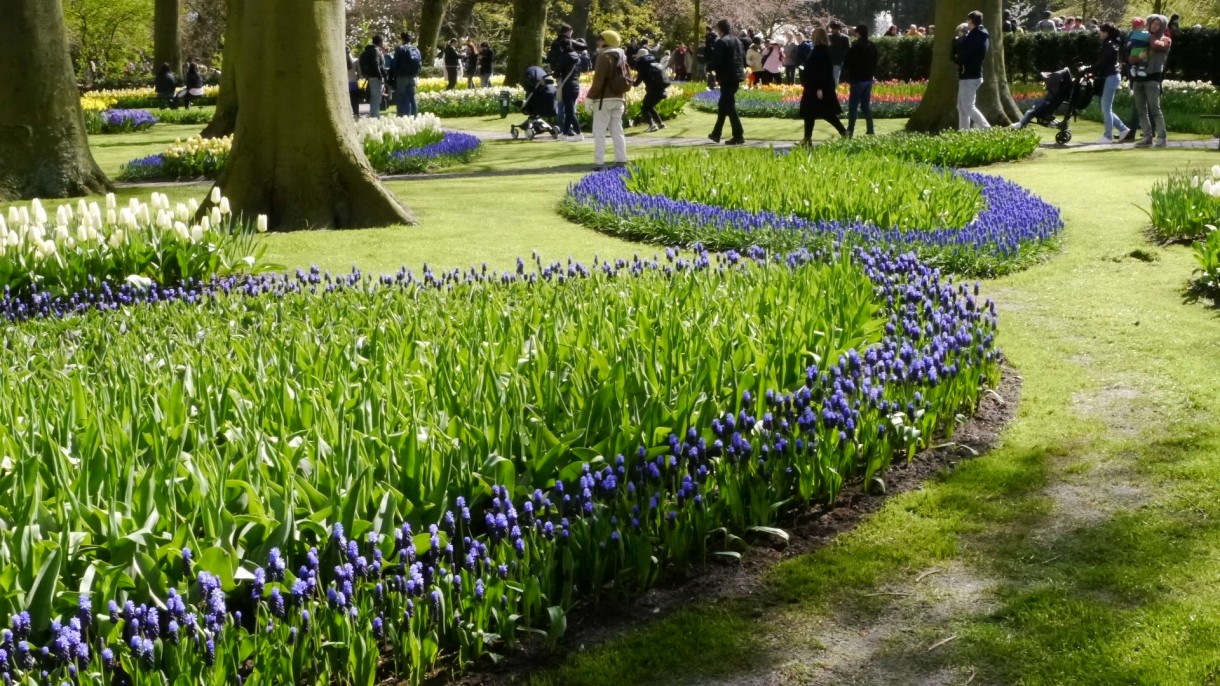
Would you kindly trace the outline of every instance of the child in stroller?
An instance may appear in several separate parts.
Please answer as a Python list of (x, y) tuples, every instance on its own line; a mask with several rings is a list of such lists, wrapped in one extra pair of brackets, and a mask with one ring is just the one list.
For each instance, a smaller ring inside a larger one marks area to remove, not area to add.
[(558, 138), (559, 130), (554, 124), (548, 121), (556, 116), (555, 104), (557, 89), (554, 78), (541, 67), (534, 66), (527, 69), (523, 85), (526, 92), (526, 98), (518, 104), (523, 113), (527, 115), (527, 120), (521, 124), (510, 126), (510, 133), (515, 141), (523, 132), (527, 140), (532, 140), (538, 135), (548, 133), (554, 138)]
[[(1064, 145), (1071, 141), (1070, 121), (1081, 111), (1087, 108), (1094, 97), (1095, 86), (1086, 66), (1076, 68), (1074, 76), (1072, 68), (1065, 68), (1052, 72), (1041, 72), (1040, 79), (1045, 83), (1047, 94), (1027, 111), (1019, 122), (1011, 126), (1015, 129), (1023, 129), (1035, 118), (1041, 126), (1059, 128), (1055, 138), (1057, 144)], [(1062, 119), (1056, 119), (1056, 113), (1067, 104)]]

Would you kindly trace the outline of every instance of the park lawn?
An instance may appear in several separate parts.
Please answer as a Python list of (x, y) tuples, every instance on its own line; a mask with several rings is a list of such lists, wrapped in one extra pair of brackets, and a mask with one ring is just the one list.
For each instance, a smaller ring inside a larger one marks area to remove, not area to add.
[[(1144, 238), (1146, 193), (1153, 181), (1176, 169), (1216, 162), (1215, 151), (1050, 151), (1037, 159), (996, 169), (1003, 175), (1028, 187), (1062, 208), (1067, 225), (1061, 254), (1025, 272), (983, 284), (984, 294), (998, 299), (1002, 346), (1025, 383), (1019, 413), (998, 448), (915, 491), (894, 498), (875, 516), (818, 552), (783, 563), (767, 574), (767, 593), (744, 600), (700, 604), (569, 659), (560, 669), (533, 676), (533, 684), (619, 684), (738, 683), (765, 670), (796, 683), (835, 683), (852, 674), (869, 683), (917, 683), (934, 674), (984, 683), (1026, 684), (1205, 683), (1216, 675), (1220, 634), (1220, 500), (1220, 429), (1213, 409), (1220, 403), (1220, 341), (1216, 310), (1183, 302), (1183, 288), (1193, 264), (1186, 246), (1152, 247)], [(947, 575), (947, 592), (930, 597), (921, 584), (929, 571)], [(859, 636), (880, 636), (861, 653)]]

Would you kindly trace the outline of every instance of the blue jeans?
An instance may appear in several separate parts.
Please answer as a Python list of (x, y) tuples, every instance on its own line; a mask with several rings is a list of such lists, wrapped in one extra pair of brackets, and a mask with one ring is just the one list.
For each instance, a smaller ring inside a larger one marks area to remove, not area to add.
[(562, 100), (557, 109), (558, 119), (558, 125), (562, 135), (577, 135), (581, 133), (579, 123), (576, 112), (576, 104), (579, 97), (579, 90), (574, 91), (565, 89), (562, 94)]
[(874, 135), (874, 123), (871, 110), (871, 94), (873, 87), (873, 81), (855, 82), (850, 84), (849, 101), (848, 131), (853, 134), (857, 117), (857, 109), (861, 110), (865, 119), (868, 135)]
[(395, 100), (398, 117), (413, 116), (418, 115), (418, 109), (416, 95), (417, 83), (416, 78), (403, 77), (399, 77), (395, 93)]
[(381, 78), (367, 78), (369, 92), (370, 108), (370, 117), (379, 118), (382, 107), (383, 81)]
[(1127, 129), (1120, 117), (1113, 112), (1113, 105), (1120, 82), (1120, 77), (1117, 73), (1106, 77), (1101, 102), (1101, 113), (1105, 129), (1105, 138), (1112, 138), (1115, 127), (1124, 135)]

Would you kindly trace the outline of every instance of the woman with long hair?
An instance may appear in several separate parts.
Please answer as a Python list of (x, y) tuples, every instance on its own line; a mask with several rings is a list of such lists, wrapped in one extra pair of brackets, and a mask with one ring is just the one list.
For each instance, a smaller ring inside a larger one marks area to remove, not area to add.
[(829, 122), (842, 136), (847, 136), (847, 131), (840, 120), (841, 108), (835, 88), (832, 59), (828, 34), (824, 28), (819, 27), (814, 30), (812, 42), (813, 48), (801, 74), (801, 82), (804, 89), (800, 104), (800, 110), (804, 123), (804, 136), (800, 142), (801, 145), (810, 145), (815, 122), (819, 119)]
[(1097, 143), (1111, 144), (1116, 128), (1120, 139), (1127, 137), (1128, 128), (1113, 111), (1113, 103), (1120, 84), (1119, 59), (1119, 49), (1122, 38), (1121, 34), (1114, 24), (1107, 22), (1100, 27), (1099, 34), (1101, 44), (1097, 61), (1090, 69), (1094, 78), (1101, 82), (1101, 113), (1105, 131), (1103, 136)]

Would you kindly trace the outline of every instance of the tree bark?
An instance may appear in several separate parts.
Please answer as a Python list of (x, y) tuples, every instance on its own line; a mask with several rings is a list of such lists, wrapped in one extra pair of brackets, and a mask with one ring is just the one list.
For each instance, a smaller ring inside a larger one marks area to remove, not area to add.
[(244, 7), (240, 64), (255, 65), (266, 78), (257, 78), (249, 71), (237, 81), (239, 107), (233, 149), (217, 184), (228, 197), (235, 213), (249, 219), (264, 213), (272, 230), (367, 227), (414, 223), (413, 214), (382, 186), (366, 158), (352, 125), (346, 75), (344, 3), (339, 0), (262, 0)]
[(417, 46), (420, 51), (425, 67), (431, 67), (436, 57), (436, 51), (438, 46), (440, 31), (448, 5), (448, 0), (423, 0), (421, 4), (419, 34)]
[(85, 132), (83, 114), (67, 45), (62, 0), (0, 0), (0, 84), (5, 84), (0, 103), (0, 201), (21, 199), (73, 197), (107, 191), (112, 187), (93, 159)]
[(991, 35), (991, 43), (984, 65), (984, 82), (978, 93), (977, 104), (992, 126), (1008, 125), (1020, 117), (1020, 111), (1012, 97), (1009, 89), (1004, 59), (1001, 0), (938, 0), (936, 7), (936, 23), (938, 30), (934, 39), (931, 73), (927, 89), (920, 105), (907, 123), (907, 130), (913, 131), (934, 132), (957, 127), (958, 121), (956, 102), (958, 85), (957, 66), (952, 60), (952, 47), (957, 25), (966, 21), (967, 14), (976, 8), (984, 13), (984, 23)]
[(518, 85), (529, 66), (539, 65), (543, 55), (547, 12), (547, 0), (513, 0), (513, 20), (507, 52), (507, 61), (505, 79), (505, 85)]
[(181, 64), (182, 66), (180, 25), (181, 13), (180, 0), (156, 0), (154, 8), (154, 73), (163, 64), (169, 64), (174, 74), (182, 77)]
[(572, 0), (572, 10), (569, 23), (573, 30), (571, 35), (575, 38), (588, 40), (589, 36), (589, 23), (592, 5), (592, 0)]
[(219, 138), (233, 134), (235, 130), (238, 110), (238, 86), (240, 57), (245, 0), (227, 0), (227, 23), (225, 29), (220, 90), (215, 113), (212, 120), (200, 135), (205, 138)]

